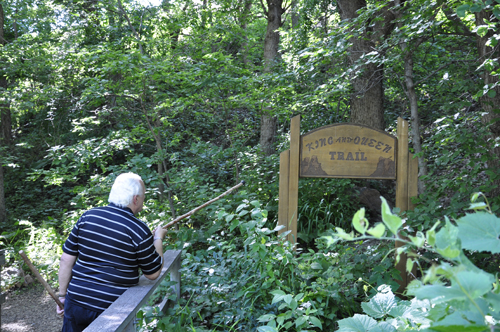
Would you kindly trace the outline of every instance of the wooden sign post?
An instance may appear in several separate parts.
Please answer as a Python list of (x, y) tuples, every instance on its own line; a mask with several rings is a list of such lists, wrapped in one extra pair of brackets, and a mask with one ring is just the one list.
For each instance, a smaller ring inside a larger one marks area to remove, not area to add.
[[(417, 196), (418, 162), (408, 150), (408, 122), (398, 117), (398, 134), (397, 138), (383, 131), (356, 124), (334, 124), (318, 128), (300, 136), (300, 115), (291, 119), (290, 149), (280, 153), (279, 201), (278, 224), (284, 226), (279, 233), (290, 231), (286, 239), (292, 243), (297, 243), (298, 184), (301, 177), (340, 178), (386, 179), (396, 180), (396, 205), (402, 212), (412, 208), (411, 197)], [(409, 282), (406, 273), (406, 259), (402, 259), (398, 264), (398, 268), (402, 273), (404, 287)], [(402, 245), (398, 242), (396, 246)]]

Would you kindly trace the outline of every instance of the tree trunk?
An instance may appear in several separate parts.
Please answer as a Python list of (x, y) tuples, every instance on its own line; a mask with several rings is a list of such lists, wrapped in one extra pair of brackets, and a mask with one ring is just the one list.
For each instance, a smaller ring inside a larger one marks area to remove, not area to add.
[[(415, 89), (414, 74), (413, 51), (404, 40), (400, 45), (402, 51), (405, 55), (404, 70), (405, 74), (406, 94), (409, 101), (411, 117), (410, 121), (411, 129), (410, 133), (415, 153), (419, 155), (418, 160), (419, 171), (418, 176), (419, 176), (418, 183), (418, 193), (420, 194), (425, 191), (425, 186), (421, 179), (421, 176), (427, 175), (427, 163), (422, 153), (422, 148), (420, 130), (420, 124), (418, 110), (418, 97)], [(401, 5), (401, 0), (395, 0), (395, 3), (398, 8), (397, 13), (397, 18), (400, 19), (403, 15)], [(403, 23), (399, 23), (400, 27)], [(414, 47), (418, 47), (416, 44)], [(418, 45), (419, 41), (416, 42)]]
[[(0, 138), (6, 146), (11, 143), (12, 137), (12, 130), (11, 111), (9, 102), (0, 103), (0, 117), (1, 127)], [(6, 41), (4, 35), (4, 13), (3, 8), (0, 2), (0, 45), (5, 45)], [(7, 76), (6, 78), (5, 74), (0, 72), (0, 95), (5, 93), (7, 89), (8, 85)]]
[[(277, 59), (279, 43), (280, 38), (278, 29), (281, 27), (282, 21), (282, 15), (284, 11), (282, 7), (282, 0), (267, 0), (268, 9), (266, 13), (268, 22), (264, 44), (264, 72), (267, 73), (271, 72), (274, 64)], [(271, 114), (271, 109), (264, 107), (261, 117), (261, 124), (260, 143), (263, 153), (267, 156), (273, 154), (275, 151), (274, 145), (276, 133), (276, 124), (277, 120), (276, 117)]]
[(241, 45), (240, 49), (241, 59), (244, 67), (246, 68), (248, 64), (248, 58), (247, 60), (248, 52), (248, 39), (246, 31), (247, 27), (247, 25), (251, 11), (252, 4), (252, 0), (244, 0), (244, 8), (241, 17), (240, 26), (243, 33), (241, 37)]
[[(11, 139), (11, 125), (10, 104), (0, 104), (1, 122), (1, 135), (0, 144), (5, 145), (9, 144)], [(0, 224), (3, 224), (6, 220), (6, 208), (4, 188), (4, 180), (3, 159), (1, 154), (0, 157)], [(4, 45), (6, 41), (4, 38), (4, 13), (3, 8), (0, 2), (0, 45)], [(7, 88), (7, 80), (3, 73), (0, 73), (0, 92)]]
[[(350, 106), (351, 110), (351, 122), (368, 126), (381, 130), (385, 129), (383, 101), (384, 93), (382, 81), (383, 77), (383, 66), (375, 63), (361, 65), (359, 70), (361, 71), (352, 81), (354, 92), (351, 98)], [(374, 41), (382, 36), (387, 34), (392, 28), (390, 11), (387, 7), (381, 15), (385, 16), (383, 21), (375, 23), (372, 28), (374, 33), (369, 34), (365, 31), (360, 37), (351, 39), (352, 43), (348, 56), (351, 63), (356, 64), (362, 56), (376, 49)], [(344, 20), (352, 20), (358, 17), (357, 11), (367, 6), (365, 0), (338, 0), (337, 3), (341, 19)]]
[(6, 223), (6, 206), (4, 188), (4, 174), (1, 157), (0, 160), (0, 225), (2, 225), (5, 221)]
[[(494, 111), (500, 109), (500, 87), (495, 88), (496, 95), (492, 98), (486, 95), (480, 98), (481, 106), (485, 112), (482, 118), (483, 123), (488, 126), (491, 133), (492, 142), (500, 136), (500, 115)], [(481, 62), (488, 58), (498, 58), (500, 54), (499, 49), (493, 49), (485, 44), (494, 33), (490, 30), (487, 35), (483, 37), (477, 36), (477, 45), (480, 63)], [(490, 150), (494, 158), (492, 159), (487, 167), (497, 173), (500, 166), (499, 157), (500, 159), (500, 147), (495, 147)], [(490, 18), (491, 12), (483, 11), (475, 14), (476, 26), (485, 25), (485, 19), (491, 21), (493, 20)], [(482, 77), (484, 81), (484, 85), (490, 85), (498, 82), (498, 76), (491, 75), (489, 71), (483, 69)], [(500, 179), (493, 179), (493, 190), (489, 193), (490, 197), (496, 197), (500, 195)]]

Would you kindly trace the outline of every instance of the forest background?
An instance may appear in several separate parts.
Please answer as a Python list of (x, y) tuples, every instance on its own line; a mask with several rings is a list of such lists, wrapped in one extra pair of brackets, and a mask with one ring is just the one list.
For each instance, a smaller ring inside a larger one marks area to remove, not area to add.
[[(147, 207), (140, 217), (153, 228), (196, 207), (243, 180), (248, 184), (236, 193), (204, 209), (170, 232), (164, 247), (183, 250), (182, 298), (166, 317), (149, 306), (140, 315), (143, 329), (216, 330), (330, 330), (343, 327), (338, 322), (363, 311), (362, 302), (380, 294), (376, 288), (387, 283), (396, 291), (398, 274), (388, 253), (394, 248), (390, 240), (347, 243), (328, 240), (336, 226), (351, 231), (352, 216), (367, 203), (360, 197), (367, 188), (393, 201), (394, 182), (344, 179), (304, 179), (300, 181), (298, 246), (294, 249), (281, 244), (276, 234), (278, 195), (279, 153), (289, 147), (289, 120), (300, 113), (302, 133), (332, 123), (353, 122), (395, 134), (397, 116), (410, 122), (410, 148), (419, 160), (419, 194), (414, 211), (403, 214), (406, 234), (434, 233), (436, 220), (462, 218), (474, 192), (483, 192), (490, 212), (496, 213), (500, 205), (499, 124), (500, 95), (498, 54), (500, 1), (408, 0), (383, 1), (345, 0), (202, 0), (163, 1), (158, 7), (127, 0), (1, 0), (0, 5), (0, 102), (1, 120), (0, 169), (0, 238), (9, 266), (22, 267), (17, 251), (25, 250), (49, 282), (57, 288), (56, 276), (62, 244), (83, 210), (106, 204), (110, 186), (117, 175), (128, 170), (142, 175), (147, 188)], [(472, 262), (485, 272), (498, 272), (500, 259), (497, 250), (486, 254), (477, 249), (469, 253)], [(426, 328), (453, 312), (448, 302), (447, 314), (412, 322), (411, 328)], [(422, 275), (436, 255), (429, 247), (420, 249)], [(372, 207), (365, 212), (370, 219), (381, 221), (381, 211)], [(14, 287), (20, 280), (2, 277), (2, 290)], [(478, 324), (493, 331), (496, 322)]]

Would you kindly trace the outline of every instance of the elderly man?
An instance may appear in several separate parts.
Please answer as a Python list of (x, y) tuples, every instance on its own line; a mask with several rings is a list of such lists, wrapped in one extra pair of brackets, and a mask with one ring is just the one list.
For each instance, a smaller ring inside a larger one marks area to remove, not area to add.
[(145, 197), (145, 186), (139, 175), (131, 173), (118, 175), (111, 189), (108, 206), (90, 209), (81, 216), (64, 245), (59, 270), (59, 296), (64, 305), (64, 310), (57, 309), (58, 314), (64, 314), (63, 332), (82, 331), (121, 295), (130, 287), (138, 283), (139, 277), (139, 267), (147, 278), (153, 280), (159, 277), (163, 264), (163, 252), (162, 243), (167, 231), (158, 226), (153, 235), (145, 223), (135, 217), (142, 210)]

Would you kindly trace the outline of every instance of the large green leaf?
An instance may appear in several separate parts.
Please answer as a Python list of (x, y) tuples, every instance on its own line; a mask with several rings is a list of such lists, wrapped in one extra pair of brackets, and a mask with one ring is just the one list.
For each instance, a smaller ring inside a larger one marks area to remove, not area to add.
[(393, 214), (392, 213), (388, 204), (384, 197), (381, 197), (382, 203), (382, 218), (384, 223), (389, 229), (393, 234), (397, 236), (398, 233), (398, 229), (402, 226), (402, 222), (401, 218)]
[(442, 320), (432, 324), (431, 329), (436, 331), (443, 332), (457, 332), (461, 331), (468, 332), (478, 332), (487, 331), (487, 326), (485, 326), (481, 320), (485, 320), (481, 316), (473, 313), (467, 312), (455, 311), (455, 312), (447, 316)]
[(397, 331), (395, 327), (388, 323), (384, 322), (381, 322), (371, 329), (370, 330), (369, 332), (393, 332)]
[(415, 291), (415, 296), (419, 299), (429, 299), (434, 304), (448, 302), (454, 300), (458, 300), (475, 299), (485, 294), (493, 288), (494, 276), (482, 271), (478, 272), (474, 271), (461, 271), (463, 272), (458, 272), (452, 280), (452, 286), (447, 286), (437, 285), (423, 286)]
[(460, 246), (458, 241), (458, 229), (456, 226), (452, 225), (450, 221), (446, 220), (445, 226), (441, 228), (435, 237), (436, 244), (436, 248), (437, 252), (446, 258), (453, 259), (460, 255)]
[(469, 250), (486, 251), (493, 253), (500, 253), (500, 218), (485, 212), (479, 212), (472, 214), (468, 214), (457, 221), (459, 232), (459, 236), (462, 242), (462, 247)]
[(482, 271), (477, 272), (473, 271), (463, 271), (456, 274), (456, 278), (452, 279), (452, 284), (457, 284), (457, 287), (459, 287), (471, 297), (476, 298), (485, 294), (491, 290), (493, 286), (495, 279), (492, 275)]
[(433, 304), (437, 304), (453, 300), (461, 299), (465, 299), (465, 294), (461, 290), (456, 287), (449, 287), (438, 285), (427, 285), (429, 286), (424, 286), (420, 288), (415, 291), (415, 295), (419, 300), (427, 299), (431, 300)]
[(377, 324), (376, 320), (366, 315), (355, 314), (353, 317), (348, 318), (338, 321), (339, 328), (336, 332), (368, 332), (372, 328), (376, 326)]
[(397, 306), (397, 302), (395, 297), (393, 293), (389, 290), (389, 292), (378, 292), (368, 303), (364, 302), (361, 305), (365, 313), (374, 318), (381, 318), (389, 314), (390, 311), (396, 306)]

